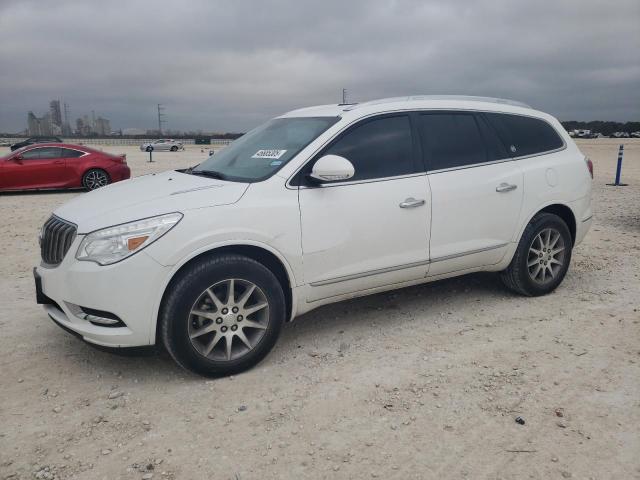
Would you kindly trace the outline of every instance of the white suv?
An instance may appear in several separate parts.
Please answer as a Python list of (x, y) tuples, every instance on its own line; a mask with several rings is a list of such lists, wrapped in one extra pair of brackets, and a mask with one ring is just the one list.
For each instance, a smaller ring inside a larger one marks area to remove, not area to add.
[(477, 271), (499, 271), (507, 287), (525, 295), (542, 295), (556, 288), (567, 272), (573, 247), (582, 241), (591, 223), (591, 162), (585, 158), (556, 119), (517, 102), (487, 98), (419, 96), (389, 99), (353, 105), (327, 105), (292, 111), (258, 127), (194, 168), (143, 176), (80, 196), (57, 209), (41, 230), (42, 263), (34, 270), (38, 300), (55, 322), (91, 343), (111, 347), (130, 347), (162, 343), (181, 366), (206, 375), (226, 375), (245, 370), (260, 361), (274, 345), (284, 323), (323, 304)]

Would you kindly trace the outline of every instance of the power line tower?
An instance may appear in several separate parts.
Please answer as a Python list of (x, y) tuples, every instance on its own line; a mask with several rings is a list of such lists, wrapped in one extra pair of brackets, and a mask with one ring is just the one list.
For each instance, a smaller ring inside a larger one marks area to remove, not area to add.
[(167, 116), (164, 112), (165, 108), (162, 104), (157, 104), (158, 118), (158, 128), (160, 135), (162, 135), (163, 127), (163, 125), (166, 125), (167, 121), (165, 117)]

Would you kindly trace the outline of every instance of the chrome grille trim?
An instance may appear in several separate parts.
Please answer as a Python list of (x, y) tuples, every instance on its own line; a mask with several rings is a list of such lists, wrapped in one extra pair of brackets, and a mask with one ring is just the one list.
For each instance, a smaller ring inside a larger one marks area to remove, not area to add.
[(59, 218), (54, 215), (47, 220), (42, 228), (40, 242), (41, 256), (42, 260), (45, 265), (54, 266), (59, 265), (68, 251), (76, 236), (78, 227), (74, 224)]

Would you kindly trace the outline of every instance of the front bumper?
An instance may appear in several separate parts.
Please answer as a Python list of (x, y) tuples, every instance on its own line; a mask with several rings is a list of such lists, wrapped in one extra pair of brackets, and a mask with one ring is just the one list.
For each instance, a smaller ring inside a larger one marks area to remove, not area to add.
[[(61, 264), (52, 269), (42, 264), (34, 269), (38, 302), (42, 303), (47, 314), (60, 326), (75, 333), (88, 342), (107, 347), (130, 347), (151, 345), (155, 343), (155, 330), (158, 308), (163, 290), (171, 268), (160, 265), (143, 251), (113, 265), (101, 266), (95, 263), (75, 260), (75, 253), (82, 238), (80, 235), (74, 241)], [(123, 322), (115, 326), (104, 326), (93, 323), (82, 313), (81, 308), (97, 311), (110, 312)]]

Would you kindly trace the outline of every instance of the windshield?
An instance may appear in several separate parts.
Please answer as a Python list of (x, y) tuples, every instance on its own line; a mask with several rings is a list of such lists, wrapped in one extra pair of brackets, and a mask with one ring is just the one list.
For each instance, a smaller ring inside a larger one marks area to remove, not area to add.
[(254, 182), (266, 179), (272, 175), (322, 133), (338, 121), (340, 117), (298, 117), (296, 118), (277, 118), (269, 121), (242, 136), (220, 152), (213, 155), (192, 170), (193, 174), (217, 174), (226, 180), (246, 182)]

